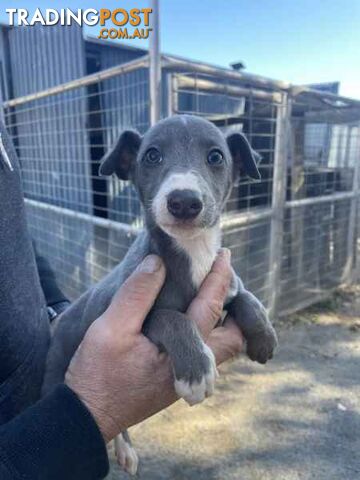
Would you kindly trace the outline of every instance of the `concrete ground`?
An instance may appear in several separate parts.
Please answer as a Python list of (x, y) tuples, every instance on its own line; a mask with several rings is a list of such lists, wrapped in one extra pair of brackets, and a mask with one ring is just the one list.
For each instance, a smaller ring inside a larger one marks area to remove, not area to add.
[[(140, 478), (144, 480), (311, 480), (360, 480), (360, 286), (338, 293), (327, 302), (292, 316), (278, 323), (280, 347), (273, 361), (265, 367), (253, 364), (244, 357), (220, 368), (221, 375), (217, 385), (216, 394), (201, 405), (191, 408), (181, 401), (139, 426), (132, 428), (132, 438), (141, 460)], [(109, 480), (129, 478), (114, 466)]]

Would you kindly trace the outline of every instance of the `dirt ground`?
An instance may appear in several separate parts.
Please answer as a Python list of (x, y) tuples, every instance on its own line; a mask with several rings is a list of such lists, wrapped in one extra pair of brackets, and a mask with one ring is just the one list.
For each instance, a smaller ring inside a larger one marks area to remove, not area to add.
[[(141, 460), (139, 479), (148, 480), (299, 480), (360, 480), (360, 286), (337, 292), (330, 300), (280, 321), (277, 325), (280, 346), (274, 360), (265, 367), (253, 364), (244, 357), (220, 368), (220, 374), (215, 395), (203, 404), (191, 408), (181, 401), (165, 411), (132, 430), (132, 438)], [(114, 466), (109, 480), (129, 478)]]

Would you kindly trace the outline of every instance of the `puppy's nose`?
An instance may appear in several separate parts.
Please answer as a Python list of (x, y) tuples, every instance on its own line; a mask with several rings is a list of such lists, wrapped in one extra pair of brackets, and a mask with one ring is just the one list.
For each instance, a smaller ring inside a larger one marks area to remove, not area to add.
[(196, 191), (184, 189), (185, 190), (175, 190), (170, 193), (167, 198), (167, 207), (169, 212), (176, 218), (185, 220), (194, 218), (198, 216), (202, 209), (203, 205), (199, 195)]

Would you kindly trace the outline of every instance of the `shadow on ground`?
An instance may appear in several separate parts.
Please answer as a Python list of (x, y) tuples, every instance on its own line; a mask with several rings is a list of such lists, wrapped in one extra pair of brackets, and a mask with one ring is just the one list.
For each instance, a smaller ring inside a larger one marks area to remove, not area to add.
[[(216, 394), (204, 404), (191, 408), (180, 402), (132, 430), (133, 441), (141, 458), (140, 478), (147, 480), (236, 480), (355, 480), (360, 478), (360, 287), (336, 296), (334, 301), (306, 311), (279, 322), (278, 327), (281, 345), (274, 361), (264, 367), (253, 364), (244, 357), (222, 368)], [(114, 465), (109, 479), (123, 479), (128, 477)]]

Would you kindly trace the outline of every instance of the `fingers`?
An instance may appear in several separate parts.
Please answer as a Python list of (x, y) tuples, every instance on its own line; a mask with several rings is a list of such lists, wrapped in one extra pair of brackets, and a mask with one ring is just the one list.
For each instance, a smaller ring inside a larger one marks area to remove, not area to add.
[(206, 339), (210, 332), (211, 332), (221, 316), (223, 308), (223, 304), (226, 298), (230, 284), (232, 273), (230, 262), (230, 250), (226, 249), (222, 249), (218, 255), (214, 263), (210, 272), (204, 281), (196, 297), (188, 308), (187, 315), (195, 321), (203, 337)]
[(104, 314), (107, 324), (113, 327), (124, 333), (124, 331), (136, 333), (140, 332), (144, 321), (147, 315), (154, 303), (160, 291), (165, 279), (165, 268), (161, 258), (155, 255), (148, 255), (138, 267), (130, 276), (116, 293), (110, 305)]
[(217, 364), (220, 364), (239, 355), (243, 348), (243, 337), (240, 330), (235, 323), (229, 316), (222, 327), (215, 328), (211, 333), (207, 340), (207, 344), (212, 350), (216, 358)]

